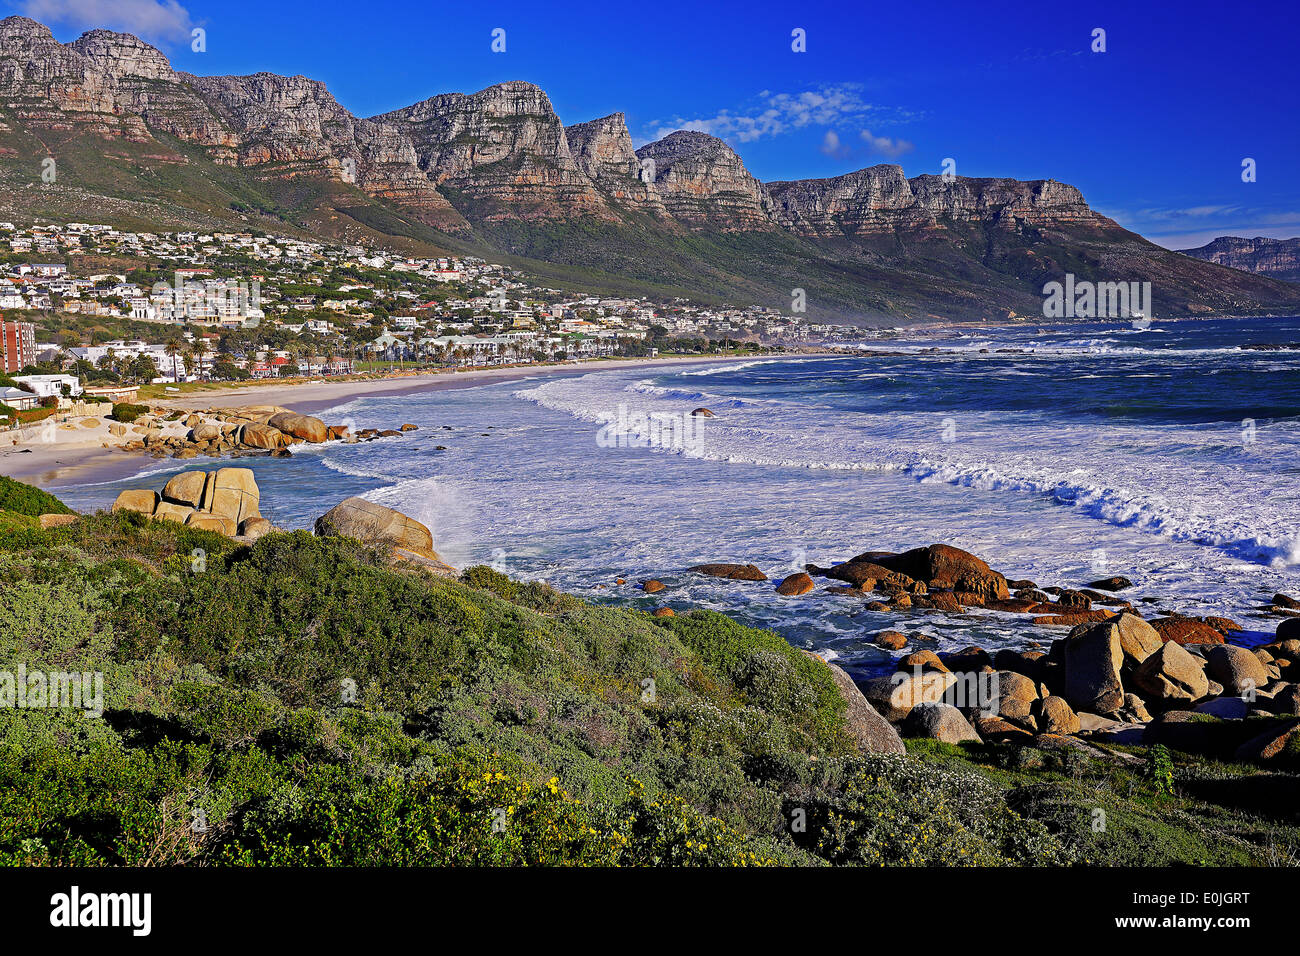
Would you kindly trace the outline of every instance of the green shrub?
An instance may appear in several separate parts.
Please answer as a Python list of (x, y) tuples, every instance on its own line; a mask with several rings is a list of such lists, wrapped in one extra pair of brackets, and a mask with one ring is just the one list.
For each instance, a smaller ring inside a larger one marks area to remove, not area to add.
[(150, 410), (145, 405), (121, 402), (114, 404), (111, 416), (114, 420), (124, 423), (129, 423), (133, 422), (142, 415), (146, 414)]
[(879, 755), (851, 760), (843, 787), (829, 798), (810, 801), (808, 806), (786, 805), (787, 818), (794, 820), (799, 810), (805, 810), (806, 829), (794, 837), (834, 864), (877, 865), (1020, 865), (1069, 864), (1075, 856), (1040, 823), (1023, 819), (1007, 807), (1002, 790), (980, 775), (964, 769), (920, 763), (905, 757)]
[[(3, 511), (0, 527), (0, 658), (104, 674), (104, 717), (87, 721), (79, 711), (0, 709), (0, 864), (569, 865), (1063, 863), (1085, 858), (1250, 861), (1259, 826), (1202, 808), (1190, 823), (1181, 797), (1161, 796), (1159, 812), (1110, 788), (1100, 759), (1073, 769), (1082, 779), (1061, 782), (1059, 761), (999, 761), (995, 751), (910, 741), (908, 758), (858, 757), (843, 731), (844, 706), (824, 665), (773, 635), (703, 611), (668, 620), (603, 606), (476, 567), (457, 580), (388, 567), (377, 553), (354, 540), (272, 532), (252, 545), (127, 513), (88, 515), (65, 527), (40, 529), (30, 516)], [(1100, 843), (1088, 828), (1088, 808), (1101, 798), (1114, 810), (1112, 834)], [(1169, 808), (1165, 852), (1139, 832)], [(1044, 793), (1025, 787), (1030, 771), (1050, 784)], [(1133, 770), (1139, 798), (1150, 800), (1150, 786)], [(1267, 835), (1290, 840), (1295, 827)]]
[(10, 478), (0, 476), (0, 510), (31, 516), (37, 516), (48, 513), (71, 514), (76, 513), (54, 496), (34, 487)]

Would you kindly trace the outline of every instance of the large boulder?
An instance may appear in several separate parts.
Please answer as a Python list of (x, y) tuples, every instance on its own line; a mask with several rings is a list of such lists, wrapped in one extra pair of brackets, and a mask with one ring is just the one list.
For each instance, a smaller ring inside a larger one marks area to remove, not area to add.
[(113, 513), (125, 511), (132, 511), (151, 516), (156, 509), (159, 495), (151, 490), (131, 489), (121, 492), (114, 502), (111, 509)]
[(910, 550), (901, 554), (881, 557), (874, 563), (925, 582), (930, 586), (979, 595), (985, 600), (1007, 600), (1010, 595), (1006, 579), (973, 554), (945, 544), (936, 544), (929, 546)]
[(709, 576), (735, 580), (758, 581), (768, 581), (767, 576), (753, 564), (711, 563), (693, 566), (688, 570)]
[(255, 540), (270, 532), (274, 529), (270, 521), (261, 517), (250, 517), (240, 523), (238, 530), (240, 536)]
[(329, 429), (322, 420), (311, 416), (287, 412), (281, 412), (270, 417), (267, 424), (285, 433), (307, 442), (318, 443), (329, 440)]
[(1263, 762), (1274, 761), (1280, 758), (1291, 757), (1285, 763), (1294, 764), (1297, 747), (1300, 742), (1300, 719), (1270, 725), (1268, 729), (1242, 743), (1234, 753), (1234, 759), (1242, 761)]
[(280, 406), (270, 405), (252, 405), (229, 408), (225, 410), (229, 417), (241, 419), (266, 424), (270, 418), (282, 413), (289, 413), (288, 409)]
[(1023, 674), (1009, 670), (998, 670), (996, 674), (996, 692), (1000, 702), (1011, 700), (1023, 701), (1028, 705), (1039, 698), (1039, 690), (1036, 682)]
[(166, 520), (186, 524), (190, 516), (195, 513), (193, 507), (164, 500), (159, 503), (153, 515), (155, 520)]
[(260, 516), (260, 494), (252, 469), (227, 467), (209, 474), (205, 485), (201, 509), (227, 519), (237, 526), (247, 518)]
[(275, 450), (285, 447), (287, 443), (285, 434), (279, 430), (269, 425), (254, 422), (241, 426), (238, 435), (238, 440), (242, 444), (250, 447), (271, 450)]
[(1124, 703), (1124, 692), (1121, 680), (1123, 654), (1117, 629), (1107, 623), (1075, 631), (1064, 641), (1065, 699), (1076, 708), (1101, 714), (1116, 713)]
[(214, 423), (203, 422), (193, 427), (190, 431), (188, 436), (191, 441), (196, 442), (204, 442), (216, 440), (222, 438), (222, 432), (220, 426)]
[(1264, 663), (1248, 649), (1225, 644), (1213, 647), (1206, 654), (1206, 671), (1209, 676), (1224, 686), (1226, 694), (1238, 695), (1262, 689), (1269, 681), (1269, 673)]
[(203, 494), (208, 478), (208, 474), (202, 471), (192, 470), (183, 472), (171, 478), (164, 487), (162, 497), (167, 501), (193, 508), (201, 507)]
[(898, 722), (905, 718), (915, 706), (921, 703), (942, 701), (947, 691), (958, 679), (955, 674), (930, 671), (922, 673), (899, 672), (889, 677), (878, 678), (865, 682), (862, 688), (863, 694), (877, 711), (889, 722)]
[(1040, 732), (1050, 734), (1071, 735), (1080, 732), (1080, 719), (1065, 699), (1055, 696), (1049, 696), (1034, 702), (1033, 711)]
[(331, 535), (352, 537), (369, 544), (381, 544), (436, 560), (431, 532), (425, 525), (400, 512), (358, 497), (349, 497), (315, 522), (315, 533), (322, 536)]
[(223, 515), (195, 511), (190, 513), (185, 522), (186, 526), (200, 530), (213, 531), (224, 535), (233, 537), (238, 529), (236, 523)]
[[(847, 704), (846, 727), (850, 735), (862, 751), (873, 753), (889, 753), (904, 754), (906, 750), (902, 740), (895, 729), (875, 710), (849, 675), (842, 668), (825, 661), (837, 688)], [(820, 661), (821, 657), (804, 651)]]
[(902, 729), (904, 736), (934, 739), (945, 743), (956, 744), (966, 741), (980, 742), (980, 737), (959, 710), (950, 704), (938, 702), (925, 702), (914, 707), (906, 717)]
[(1276, 632), (1276, 640), (1280, 641), (1284, 640), (1300, 638), (1300, 618), (1287, 618), (1279, 623)]
[(1194, 701), (1208, 695), (1209, 683), (1204, 667), (1198, 658), (1173, 641), (1166, 643), (1140, 663), (1133, 674), (1133, 682), (1150, 699), (1165, 701)]
[[(916, 590), (917, 581), (909, 576), (896, 572), (870, 561), (863, 561), (855, 559), (825, 570), (825, 576), (851, 584), (865, 591), (872, 591), (882, 584), (908, 592)], [(923, 584), (918, 590), (923, 594), (926, 589)]]
[(1146, 621), (1137, 614), (1125, 612), (1105, 625), (1117, 629), (1122, 652), (1127, 663), (1136, 665), (1141, 663), (1158, 650), (1163, 644), (1160, 634)]

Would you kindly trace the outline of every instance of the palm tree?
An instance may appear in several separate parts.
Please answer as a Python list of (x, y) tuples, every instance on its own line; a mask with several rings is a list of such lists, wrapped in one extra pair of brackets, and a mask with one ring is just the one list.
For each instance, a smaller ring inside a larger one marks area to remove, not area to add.
[(210, 351), (206, 339), (201, 336), (196, 339), (193, 348), (193, 352), (198, 362), (198, 370), (200, 381), (204, 378), (203, 372), (204, 358)]
[(168, 340), (163, 351), (173, 360), (173, 381), (179, 383), (178, 365), (177, 358), (181, 351), (181, 347), (176, 337)]

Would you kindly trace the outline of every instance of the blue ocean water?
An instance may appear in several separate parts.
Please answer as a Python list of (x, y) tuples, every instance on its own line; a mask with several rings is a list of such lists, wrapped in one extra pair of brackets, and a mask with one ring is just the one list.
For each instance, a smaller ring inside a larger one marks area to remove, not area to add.
[[(1165, 322), (913, 333), (870, 345), (861, 354), (567, 373), (465, 389), (357, 399), (322, 414), (361, 427), (416, 423), (420, 431), (374, 443), (301, 448), (289, 459), (252, 459), (268, 516), (285, 527), (305, 527), (342, 497), (358, 493), (416, 516), (434, 529), (436, 548), (456, 566), (485, 562), (601, 601), (643, 607), (712, 607), (776, 630), (798, 645), (834, 650), (851, 669), (866, 672), (886, 659), (869, 638), (886, 626), (931, 635), (941, 649), (977, 643), (990, 647), (1049, 641), (1057, 633), (1002, 614), (883, 613), (864, 610), (865, 599), (824, 594), (781, 599), (769, 584), (711, 580), (684, 571), (698, 561), (753, 561), (775, 579), (806, 562), (827, 564), (866, 550), (895, 550), (941, 541), (972, 550), (1009, 576), (1068, 586), (1119, 573), (1137, 582), (1127, 596), (1152, 598), (1146, 610), (1233, 616), (1261, 639), (1275, 627), (1254, 609), (1277, 590), (1300, 594), (1300, 347), (1265, 351), (1248, 346), (1300, 343), (1300, 318)], [(107, 505), (122, 487), (158, 486), (181, 467), (161, 461), (148, 478), (58, 491), (82, 510)], [(670, 585), (652, 599), (634, 586), (650, 575)], [(714, 411), (713, 419), (689, 416), (700, 405)]]

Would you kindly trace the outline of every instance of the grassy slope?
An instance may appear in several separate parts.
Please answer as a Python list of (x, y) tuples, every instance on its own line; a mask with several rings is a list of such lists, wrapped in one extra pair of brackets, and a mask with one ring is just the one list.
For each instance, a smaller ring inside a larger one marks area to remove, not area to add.
[[(68, 527), (41, 531), (29, 517), (0, 512), (0, 656), (2, 666), (104, 672), (104, 718), (92, 721), (70, 711), (0, 709), (0, 862), (313, 864), (528, 863), (583, 864), (887, 863), (1254, 862), (1295, 843), (1294, 809), (1277, 821), (1219, 809), (1223, 796), (1164, 798), (1144, 775), (1038, 753), (1041, 768), (1006, 750), (912, 744), (921, 759), (854, 756), (841, 730), (843, 707), (824, 667), (773, 636), (706, 611), (667, 620), (606, 608), (477, 568), (457, 582), (391, 570), (355, 542), (276, 533), (245, 549), (221, 537), (123, 515), (86, 517)], [(1096, 840), (1086, 826), (1099, 795), (1112, 810), (1112, 835)]]

